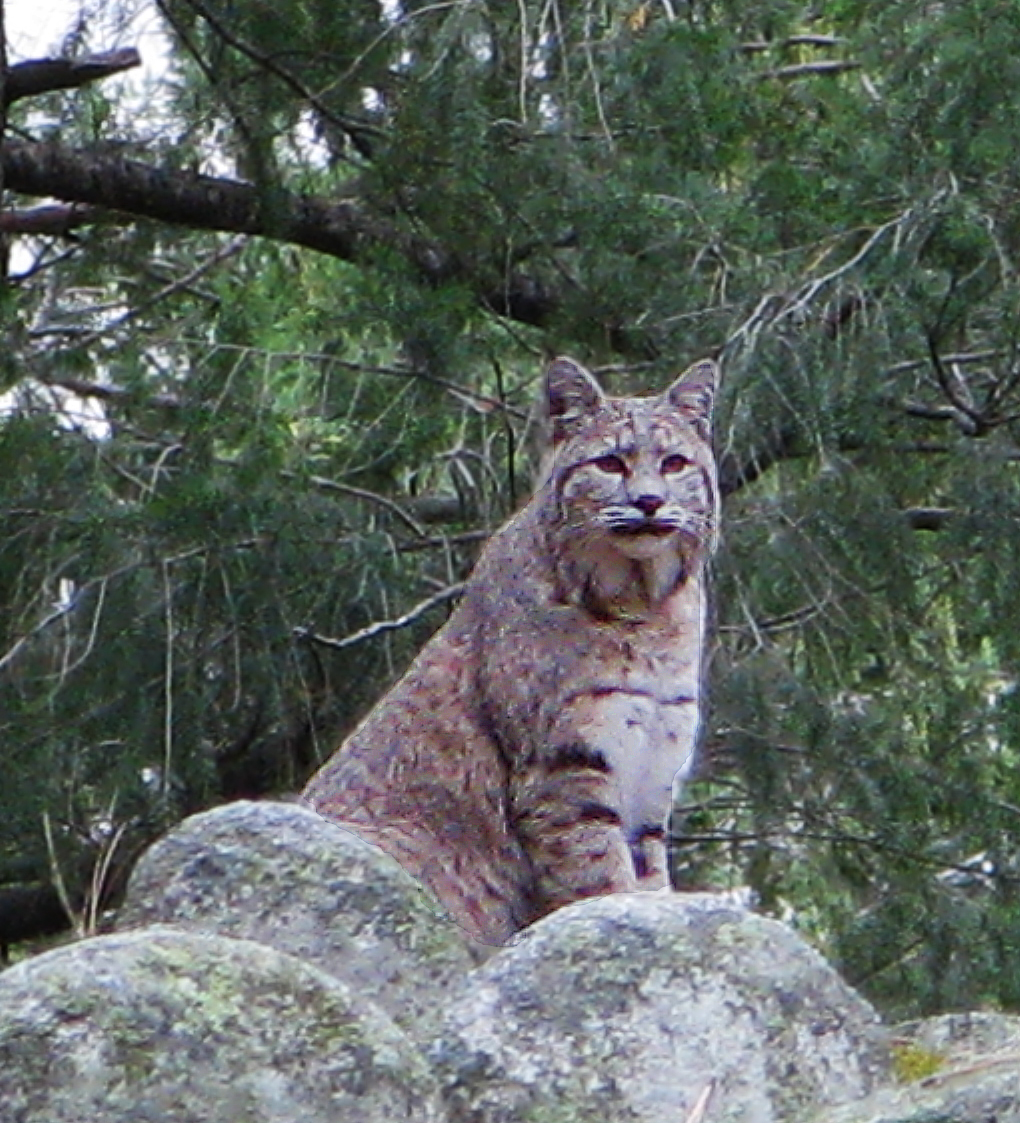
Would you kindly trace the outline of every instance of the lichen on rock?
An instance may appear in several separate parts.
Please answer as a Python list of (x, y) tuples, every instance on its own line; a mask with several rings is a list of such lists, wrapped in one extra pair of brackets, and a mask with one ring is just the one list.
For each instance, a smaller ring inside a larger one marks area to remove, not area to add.
[(474, 973), (471, 987), (450, 1007), (444, 1028), (428, 1052), (440, 1071), (455, 1118), (481, 1123), (518, 1123), (523, 1120), (616, 1123), (684, 1118), (707, 1088), (712, 1090), (711, 1120), (771, 1123), (793, 1119), (810, 1108), (865, 1096), (888, 1069), (888, 1046), (874, 1010), (843, 983), (827, 963), (784, 926), (702, 895), (632, 894), (572, 905), (535, 924), (517, 946), (503, 951)]
[(414, 1034), (428, 1034), (437, 1016), (436, 996), (457, 983), (480, 960), (480, 951), (398, 864), (379, 850), (299, 804), (241, 801), (190, 817), (151, 847), (135, 867), (117, 923), (120, 931), (153, 923), (171, 923), (182, 928), (256, 940), (308, 961), (353, 985), (361, 996), (374, 1000), (403, 1028)]
[(436, 1123), (446, 1118), (438, 1103), (435, 1079), (412, 1043), (386, 1016), (343, 983), (309, 965), (257, 943), (158, 927), (81, 941), (28, 960), (0, 974), (0, 1117), (13, 1123), (194, 1123), (331, 1123), (348, 1118), (363, 1123), (389, 1123), (392, 1119)]

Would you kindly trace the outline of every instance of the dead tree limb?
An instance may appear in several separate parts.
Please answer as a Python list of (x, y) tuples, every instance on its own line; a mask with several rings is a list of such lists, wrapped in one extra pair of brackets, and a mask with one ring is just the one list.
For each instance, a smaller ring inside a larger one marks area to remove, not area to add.
[(2, 104), (6, 107), (22, 99), (64, 89), (77, 88), (141, 65), (141, 58), (136, 48), (125, 48), (75, 59), (48, 58), (24, 61), (10, 66), (7, 75)]
[(295, 628), (293, 635), (297, 638), (336, 650), (342, 650), (361, 643), (378, 635), (406, 627), (434, 608), (459, 597), (463, 592), (466, 583), (460, 582), (448, 587), (420, 602), (406, 613), (396, 619), (377, 621), (342, 639), (338, 639), (322, 636), (307, 628)]

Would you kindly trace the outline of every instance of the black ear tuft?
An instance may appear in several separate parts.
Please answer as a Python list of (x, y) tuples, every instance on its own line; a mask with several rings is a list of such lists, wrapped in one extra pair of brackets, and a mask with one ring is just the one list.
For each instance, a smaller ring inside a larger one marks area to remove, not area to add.
[(706, 440), (710, 434), (713, 407), (720, 376), (719, 366), (712, 360), (706, 359), (696, 363), (686, 370), (666, 392), (663, 397), (689, 420)]
[(599, 409), (605, 400), (603, 392), (591, 374), (570, 358), (560, 357), (551, 362), (546, 374), (546, 399), (548, 416), (553, 421), (553, 439), (560, 439), (569, 425), (578, 419)]

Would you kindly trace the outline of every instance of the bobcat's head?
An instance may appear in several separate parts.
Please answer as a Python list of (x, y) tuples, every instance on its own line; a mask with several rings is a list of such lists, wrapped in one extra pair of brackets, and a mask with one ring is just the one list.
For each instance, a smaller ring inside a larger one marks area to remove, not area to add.
[(717, 477), (711, 443), (711, 415), (718, 374), (717, 364), (707, 359), (692, 366), (663, 394), (649, 398), (608, 398), (591, 375), (572, 360), (561, 358), (553, 362), (546, 375), (548, 412), (552, 425), (553, 452), (549, 482), (555, 496), (557, 532), (562, 544), (576, 557), (583, 551), (594, 562), (608, 556), (652, 563), (661, 575), (655, 584), (677, 586), (697, 572), (715, 545), (719, 517)]

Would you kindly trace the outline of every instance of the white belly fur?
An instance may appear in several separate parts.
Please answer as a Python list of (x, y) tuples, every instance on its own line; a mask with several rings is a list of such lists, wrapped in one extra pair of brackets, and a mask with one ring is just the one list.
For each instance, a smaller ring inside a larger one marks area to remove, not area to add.
[(628, 837), (641, 828), (662, 825), (669, 811), (674, 789), (689, 773), (692, 766), (698, 720), (697, 699), (662, 702), (648, 694), (620, 690), (577, 699), (576, 730), (591, 749), (601, 753), (612, 770), (618, 797), (617, 809)]

